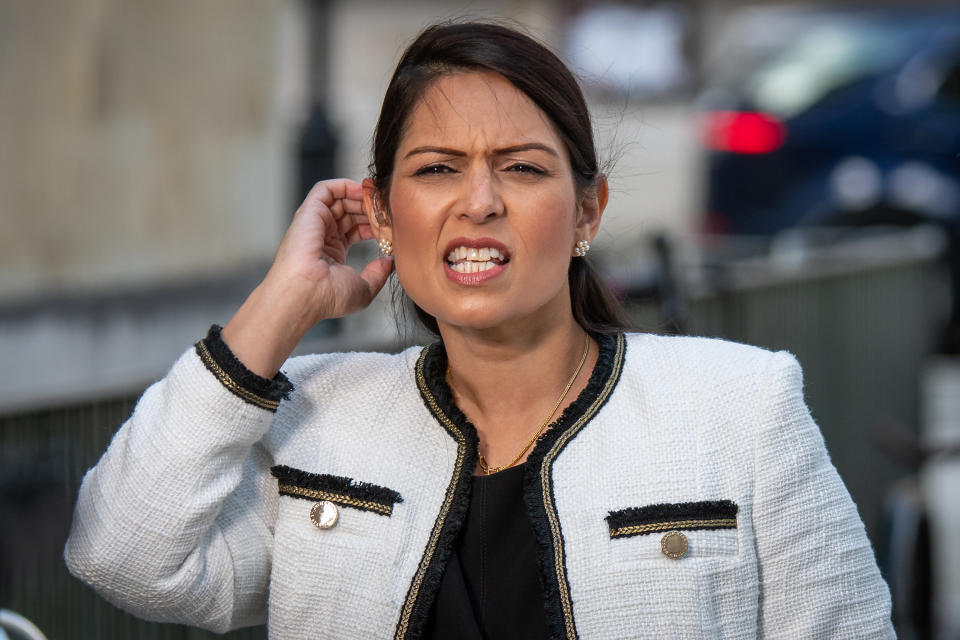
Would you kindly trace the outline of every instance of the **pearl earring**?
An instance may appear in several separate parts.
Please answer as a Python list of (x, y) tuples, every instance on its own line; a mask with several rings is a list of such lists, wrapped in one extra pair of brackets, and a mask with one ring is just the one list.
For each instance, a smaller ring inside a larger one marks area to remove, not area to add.
[(576, 244), (573, 254), (576, 257), (581, 257), (585, 256), (590, 249), (590, 244), (585, 240), (579, 240)]
[(384, 238), (379, 241), (378, 245), (380, 253), (384, 256), (391, 256), (393, 253), (393, 248), (392, 241), (388, 239)]

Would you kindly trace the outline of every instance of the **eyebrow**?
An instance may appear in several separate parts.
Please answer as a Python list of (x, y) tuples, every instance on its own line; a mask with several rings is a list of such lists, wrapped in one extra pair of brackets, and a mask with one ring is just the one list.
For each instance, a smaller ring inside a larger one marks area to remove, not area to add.
[[(558, 153), (553, 149), (545, 144), (533, 142), (529, 143), (500, 148), (494, 151), (494, 155), (502, 155), (533, 150), (537, 150), (545, 152), (555, 157), (559, 157)], [(415, 155), (433, 153), (458, 157), (464, 157), (468, 154), (459, 150), (447, 148), (431, 146), (424, 146), (414, 148), (405, 155), (404, 158), (409, 158)]]

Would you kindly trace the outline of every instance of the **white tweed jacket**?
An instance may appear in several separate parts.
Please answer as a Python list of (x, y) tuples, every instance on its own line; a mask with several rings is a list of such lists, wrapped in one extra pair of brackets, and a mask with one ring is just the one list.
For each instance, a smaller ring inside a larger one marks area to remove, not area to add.
[[(267, 622), (272, 638), (420, 638), (445, 565), (464, 519), (476, 456), (476, 432), (452, 402), (443, 377), (446, 357), (440, 345), (389, 355), (363, 352), (291, 358), (284, 371), (295, 388), (282, 402), (286, 381), (253, 380), (213, 333), (179, 359), (165, 378), (149, 388), (81, 487), (65, 557), (71, 572), (113, 603), (144, 618), (195, 625), (218, 631)], [(801, 372), (793, 356), (717, 340), (632, 334), (601, 338), (601, 355), (587, 388), (538, 442), (525, 470), (525, 500), (537, 536), (549, 625), (556, 638), (814, 639), (893, 638), (889, 596), (858, 515), (803, 401)], [(315, 526), (310, 512), (321, 499), (334, 504), (340, 518), (329, 529)]]

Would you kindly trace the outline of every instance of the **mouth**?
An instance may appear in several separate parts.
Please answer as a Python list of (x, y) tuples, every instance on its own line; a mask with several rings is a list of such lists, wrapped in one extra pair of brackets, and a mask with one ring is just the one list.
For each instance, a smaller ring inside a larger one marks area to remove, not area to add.
[(483, 272), (505, 264), (509, 262), (509, 256), (506, 251), (494, 246), (473, 246), (459, 245), (449, 250), (446, 257), (446, 261), (451, 270), (462, 274)]

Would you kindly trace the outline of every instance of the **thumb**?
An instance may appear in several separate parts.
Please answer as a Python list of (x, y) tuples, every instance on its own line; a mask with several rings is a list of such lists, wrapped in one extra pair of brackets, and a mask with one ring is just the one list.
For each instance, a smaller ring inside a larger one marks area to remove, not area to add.
[(368, 285), (371, 299), (375, 297), (383, 287), (394, 268), (394, 262), (392, 258), (388, 257), (380, 257), (366, 265), (359, 275)]

